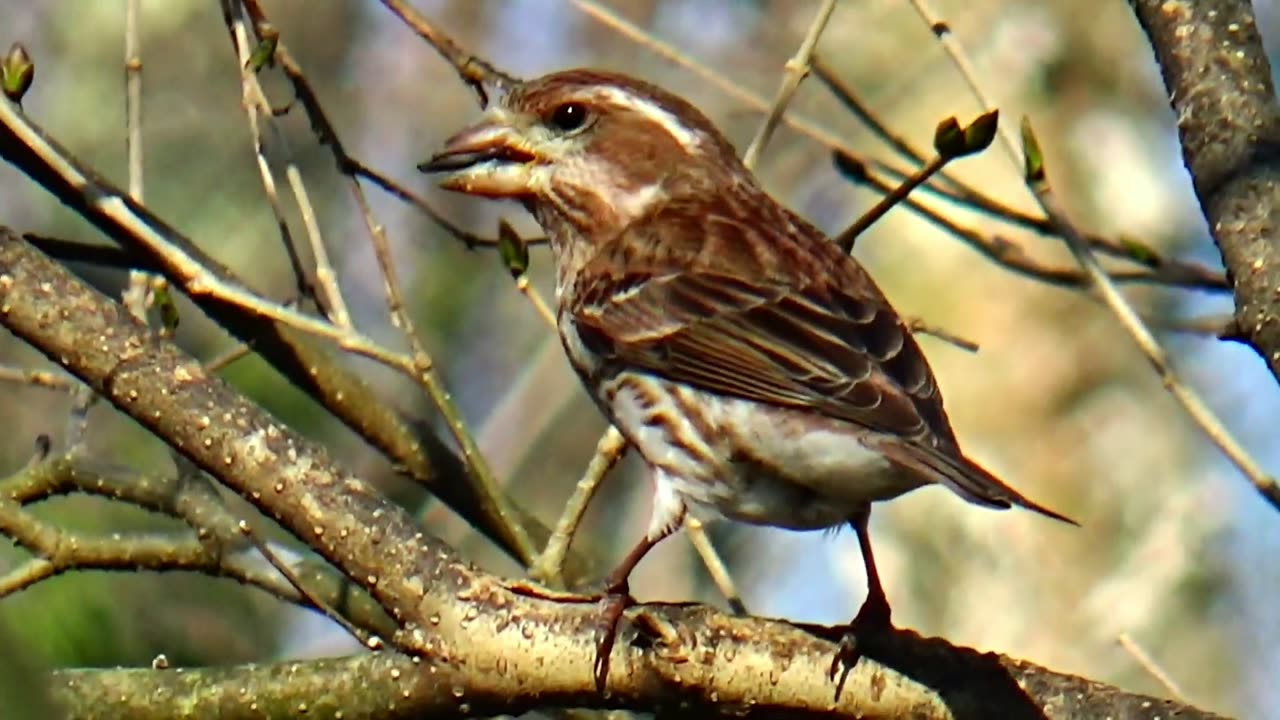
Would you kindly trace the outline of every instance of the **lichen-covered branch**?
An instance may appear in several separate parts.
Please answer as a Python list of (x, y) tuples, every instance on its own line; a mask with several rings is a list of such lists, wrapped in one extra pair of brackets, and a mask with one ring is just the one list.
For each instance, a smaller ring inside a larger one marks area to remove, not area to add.
[(1280, 117), (1269, 66), (1249, 0), (1131, 0), (1131, 5), (1154, 50), (1176, 118), (1185, 163), (1193, 179), (1195, 190), (1232, 282), (1236, 306), (1236, 331), (1266, 360), (1273, 374), (1280, 380), (1280, 240)]

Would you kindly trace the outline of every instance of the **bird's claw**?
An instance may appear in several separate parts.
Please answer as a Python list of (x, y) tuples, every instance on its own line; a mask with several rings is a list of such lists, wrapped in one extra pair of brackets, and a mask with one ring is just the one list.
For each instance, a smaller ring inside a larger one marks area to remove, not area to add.
[(829, 679), (836, 681), (835, 698), (838, 701), (848, 676), (862, 656), (866, 642), (859, 643), (859, 638), (867, 639), (875, 635), (892, 629), (890, 608), (883, 598), (868, 598), (855, 617), (846, 628), (839, 642), (829, 670)]
[(636, 604), (626, 587), (618, 589), (607, 588), (602, 595), (600, 602), (601, 611), (596, 630), (596, 654), (593, 669), (593, 674), (597, 690), (603, 693), (608, 679), (610, 655), (615, 644), (619, 623), (627, 608)]

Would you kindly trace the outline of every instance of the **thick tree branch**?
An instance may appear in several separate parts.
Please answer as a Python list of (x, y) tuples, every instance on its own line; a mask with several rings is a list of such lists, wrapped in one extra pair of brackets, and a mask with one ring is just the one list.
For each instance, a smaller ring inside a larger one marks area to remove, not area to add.
[(1132, 6), (1153, 47), (1176, 117), (1185, 163), (1193, 179), (1196, 192), (1233, 284), (1236, 304), (1236, 326), (1243, 338), (1265, 358), (1273, 374), (1280, 380), (1280, 109), (1277, 105), (1268, 62), (1249, 0), (1131, 0)]
[[(447, 691), (456, 712), (464, 702), (472, 713), (516, 712), (536, 704), (596, 707), (675, 708), (704, 717), (712, 710), (756, 717), (812, 717), (831, 712), (850, 717), (1151, 717), (1180, 712), (1183, 717), (1212, 717), (1187, 706), (1130, 694), (998, 656), (982, 654), (904, 632), (869, 639), (838, 703), (827, 675), (835, 631), (759, 619), (732, 618), (704, 607), (642, 605), (615, 649), (609, 696), (596, 693), (592, 677), (597, 606), (593, 603), (536, 599), (511, 592), (502, 580), (469, 567), (440, 542), (418, 530), (407, 514), (351, 473), (333, 465), (324, 449), (277, 422), (168, 342), (154, 336), (116, 304), (90, 288), (12, 232), (0, 230), (0, 322), (52, 358), (201, 467), (274, 518), (367, 590), (400, 624), (393, 644), (418, 658), (400, 667), (401, 679), (412, 668), (423, 696), (399, 689), (382, 697), (382, 717), (421, 716)], [(120, 697), (119, 673), (79, 675), (76, 690), (103, 700)], [(384, 692), (366, 673), (344, 677), (347, 703), (372, 702), (363, 692)], [(225, 717), (255, 701), (251, 695), (237, 695), (241, 677), (216, 689)], [(153, 703), (183, 703), (194, 696), (147, 692), (144, 684), (133, 689)], [(302, 688), (308, 672), (325, 672), (333, 664), (289, 665)], [(149, 683), (175, 674), (159, 672), (132, 676)], [(295, 704), (312, 696), (290, 696)]]
[[(783, 653), (766, 665), (753, 664), (760, 656), (738, 664), (723, 646), (692, 654), (691, 661), (668, 666), (670, 674), (634, 667), (607, 699), (592, 706), (661, 708), (661, 718), (696, 720), (712, 717), (795, 718), (861, 717), (870, 720), (894, 718), (1031, 720), (1108, 717), (1117, 720), (1176, 718), (1195, 720), (1221, 717), (1177, 703), (1124, 693), (1115, 688), (1047, 671), (1036, 666), (903, 633), (876, 648), (883, 659), (912, 667), (910, 678), (888, 669), (851, 675), (851, 690), (863, 695), (854, 714), (832, 710), (821, 698), (830, 688), (797, 681), (797, 664), (815, 643), (802, 629), (771, 621), (733, 620), (701, 607), (664, 607), (664, 620), (695, 628), (708, 621), (725, 644), (758, 651), (761, 636), (768, 636), (768, 650)], [(179, 701), (194, 717), (215, 716), (228, 720), (295, 716), (302, 697), (309, 712), (325, 718), (342, 709), (343, 717), (384, 719), (515, 714), (540, 708), (583, 704), (582, 692), (549, 678), (529, 679), (502, 672), (466, 672), (447, 667), (432, 667), (393, 652), (314, 662), (157, 672), (152, 670), (60, 671), (53, 676), (52, 693), (79, 720), (144, 720), (168, 718)], [(705, 688), (731, 686), (740, 689), (711, 702)], [(715, 675), (699, 655), (723, 665)], [(916, 694), (917, 682), (929, 684), (936, 692)], [(760, 684), (753, 693), (740, 694), (751, 679)], [(811, 688), (813, 705), (795, 692)], [(104, 696), (120, 700), (107, 705)]]

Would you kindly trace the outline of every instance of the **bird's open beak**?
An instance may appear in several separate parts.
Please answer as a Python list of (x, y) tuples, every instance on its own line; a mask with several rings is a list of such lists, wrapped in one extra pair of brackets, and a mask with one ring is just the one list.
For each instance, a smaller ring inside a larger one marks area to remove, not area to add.
[(440, 183), (443, 188), (458, 192), (496, 198), (518, 197), (531, 194), (531, 169), (540, 156), (521, 135), (509, 125), (496, 119), (487, 119), (447, 139), (442, 151), (417, 167), (423, 173), (447, 173)]

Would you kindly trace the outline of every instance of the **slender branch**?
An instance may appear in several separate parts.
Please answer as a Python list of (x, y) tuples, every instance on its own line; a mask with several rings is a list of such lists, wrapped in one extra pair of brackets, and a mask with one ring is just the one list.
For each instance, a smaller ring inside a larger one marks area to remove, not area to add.
[[(125, 10), (125, 39), (124, 62), (125, 76), (126, 148), (128, 175), (128, 195), (136, 202), (143, 202), (144, 184), (143, 165), (142, 118), (142, 65), (139, 36), (140, 0), (127, 0)], [(150, 297), (150, 276), (146, 273), (132, 269), (124, 294), (125, 305), (136, 317), (145, 322), (147, 317), (148, 301)]]
[(437, 29), (407, 3), (400, 0), (381, 0), (383, 4), (416, 32), (456, 70), (463, 82), (474, 90), (482, 107), (487, 106), (490, 92), (499, 92), (517, 82), (515, 78), (499, 70), (487, 62), (467, 52), (449, 36)]
[(74, 380), (50, 371), (18, 368), (4, 366), (0, 366), (0, 382), (5, 382), (28, 385), (35, 387), (41, 387), (61, 391), (71, 391), (76, 385)]
[(565, 557), (587, 508), (604, 478), (622, 457), (628, 446), (621, 434), (615, 427), (611, 426), (600, 438), (595, 452), (583, 476), (578, 482), (544, 550), (530, 569), (530, 577), (553, 586), (563, 585), (562, 570)]
[[(975, 229), (962, 225), (933, 205), (912, 197), (908, 197), (900, 202), (936, 227), (960, 240), (1003, 268), (1042, 282), (1068, 288), (1083, 288), (1088, 281), (1084, 273), (1076, 268), (1045, 264), (1033, 258), (1020, 243), (1000, 235), (986, 234)], [(894, 188), (884, 178), (866, 172), (867, 168), (850, 158), (838, 155), (834, 158), (837, 170), (850, 181), (870, 186), (882, 194), (890, 192)], [(1108, 272), (1114, 282), (1155, 282), (1175, 287), (1185, 287), (1186, 276), (1176, 273), (1169, 274), (1164, 270), (1142, 270), (1116, 269)]]
[[(324, 292), (323, 296), (318, 294), (303, 263), (284, 212), (266, 153), (261, 120), (265, 118), (275, 141), (282, 149), (288, 170), (296, 175), (296, 162), (258, 80), (256, 72), (250, 66), (250, 51), (244, 25), (230, 0), (222, 0), (224, 22), (228, 24), (231, 40), (237, 52), (241, 77), (241, 106), (245, 113), (254, 155), (265, 197), (276, 224), (300, 297), (316, 298), (317, 303), (336, 324), (342, 325), (344, 319), (349, 325), (349, 314), (342, 300), (324, 244), (317, 233), (310, 233), (314, 221), (305, 223), (317, 267), (317, 283)], [(304, 218), (314, 218), (314, 212), (304, 193), (295, 195)]]
[(980, 345), (976, 342), (960, 336), (941, 328), (932, 325), (919, 318), (913, 317), (903, 318), (911, 332), (924, 335), (928, 335), (968, 352), (977, 353), (980, 349)]
[[(349, 188), (364, 220), (383, 279), (387, 309), (392, 325), (400, 330), (410, 348), (408, 362), (396, 365), (420, 385), (436, 406), (459, 447), (471, 481), (488, 514), (502, 523), (518, 561), (526, 566), (534, 561), (536, 550), (518, 514), (491, 471), (466, 422), (445, 386), (415, 329), (412, 319), (406, 308), (384, 225), (374, 218), (372, 208), (358, 178), (348, 174)], [(283, 41), (276, 39), (275, 58), (290, 81), (312, 124), (342, 167), (349, 156), (335, 128), (326, 115), (317, 96)], [(268, 22), (257, 0), (241, 0), (257, 28)]]
[(744, 166), (754, 169), (763, 151), (786, 112), (791, 100), (801, 83), (811, 70), (810, 61), (819, 39), (827, 24), (836, 4), (835, 0), (823, 0), (801, 44), (794, 55), (784, 64), (784, 75), (776, 95), (764, 119), (743, 156)]
[[(97, 569), (131, 571), (130, 558), (152, 571), (192, 571), (236, 580), (291, 604), (320, 609), (342, 608), (342, 616), (367, 632), (385, 636), (395, 631), (388, 618), (367, 595), (326, 564), (306, 557), (280, 570), (282, 562), (267, 544), (245, 534), (241, 524), (227, 508), (211, 482), (205, 478), (144, 474), (92, 461), (78, 454), (45, 457), (0, 482), (0, 498), (24, 506), (59, 495), (82, 493), (121, 502), (183, 521), (195, 532), (194, 538), (205, 551), (203, 559), (187, 546), (191, 539), (174, 535), (172, 549), (155, 543), (142, 555), (132, 543), (104, 546), (97, 537), (70, 543), (72, 553), (65, 555), (59, 568), (38, 557), (12, 573), (8, 582), (0, 582), (0, 594), (23, 588), (63, 572)], [(260, 561), (263, 556), (278, 570), (273, 573)], [(254, 557), (250, 551), (256, 547), (261, 557)], [(57, 546), (69, 545), (63, 540)]]
[[(1047, 178), (1043, 158), (1028, 121), (1024, 117), (1021, 148), (1016, 133), (1006, 123), (1000, 130), (999, 135), (1006, 150), (1015, 163), (1024, 157), (1026, 182), (1048, 219), (1052, 223), (1084, 273), (1090, 289), (1099, 296), (1155, 369), (1165, 387), (1182, 406), (1192, 420), (1242, 473), (1269, 504), (1280, 511), (1280, 484), (1270, 476), (1231, 434), (1194, 389), (1182, 382), (1173, 369), (1166, 353), (1137, 312), (1120, 291), (1092, 251), (1088, 243), (1069, 218)], [(930, 8), (925, 0), (911, 0), (912, 4), (934, 32), (986, 111), (995, 106), (980, 84), (964, 49), (950, 33), (948, 25)]]
[(126, 109), (126, 138), (129, 196), (142, 203), (144, 190), (142, 126), (142, 66), (139, 35), (140, 0), (127, 0), (126, 7), (124, 63), (126, 83), (125, 103)]
[(1179, 684), (1151, 657), (1149, 653), (1127, 633), (1121, 633), (1118, 637), (1118, 643), (1138, 664), (1170, 693), (1171, 697), (1185, 702), (1185, 696)]
[[(454, 224), (438, 212), (420, 196), (382, 173), (367, 166), (359, 160), (348, 156), (344, 162), (344, 172), (370, 180), (373, 184), (394, 197), (422, 212), (426, 217), (448, 234), (460, 240), (468, 250), (482, 247), (495, 248), (499, 241), (495, 238), (485, 238), (469, 232)], [(523, 240), (527, 245), (547, 244), (547, 239), (543, 237)]]
[[(979, 81), (976, 70), (960, 42), (954, 35), (949, 25), (931, 6), (928, 0), (909, 0), (913, 8), (934, 34), (957, 69), (984, 111), (991, 111), (998, 107)], [(1010, 160), (1015, 166), (1020, 165), (1022, 157), (1016, 134), (1008, 123), (1001, 123), (998, 129), (1006, 152)]]
[(1167, 354), (1138, 314), (1111, 281), (1071, 222), (1047, 179), (1029, 125), (1024, 125), (1024, 135), (1027, 139), (1028, 172), (1027, 181), (1049, 218), (1057, 224), (1061, 235), (1079, 264), (1087, 273), (1093, 290), (1099, 295), (1154, 368), (1168, 391), (1182, 406), (1192, 420), (1252, 484), (1265, 501), (1280, 512), (1280, 486), (1235, 438), (1194, 389), (1182, 381), (1174, 370)]
[(715, 585), (727, 602), (734, 615), (749, 615), (748, 611), (727, 567), (708, 535), (702, 522), (695, 518), (685, 518), (685, 529), (693, 546), (710, 574)]

